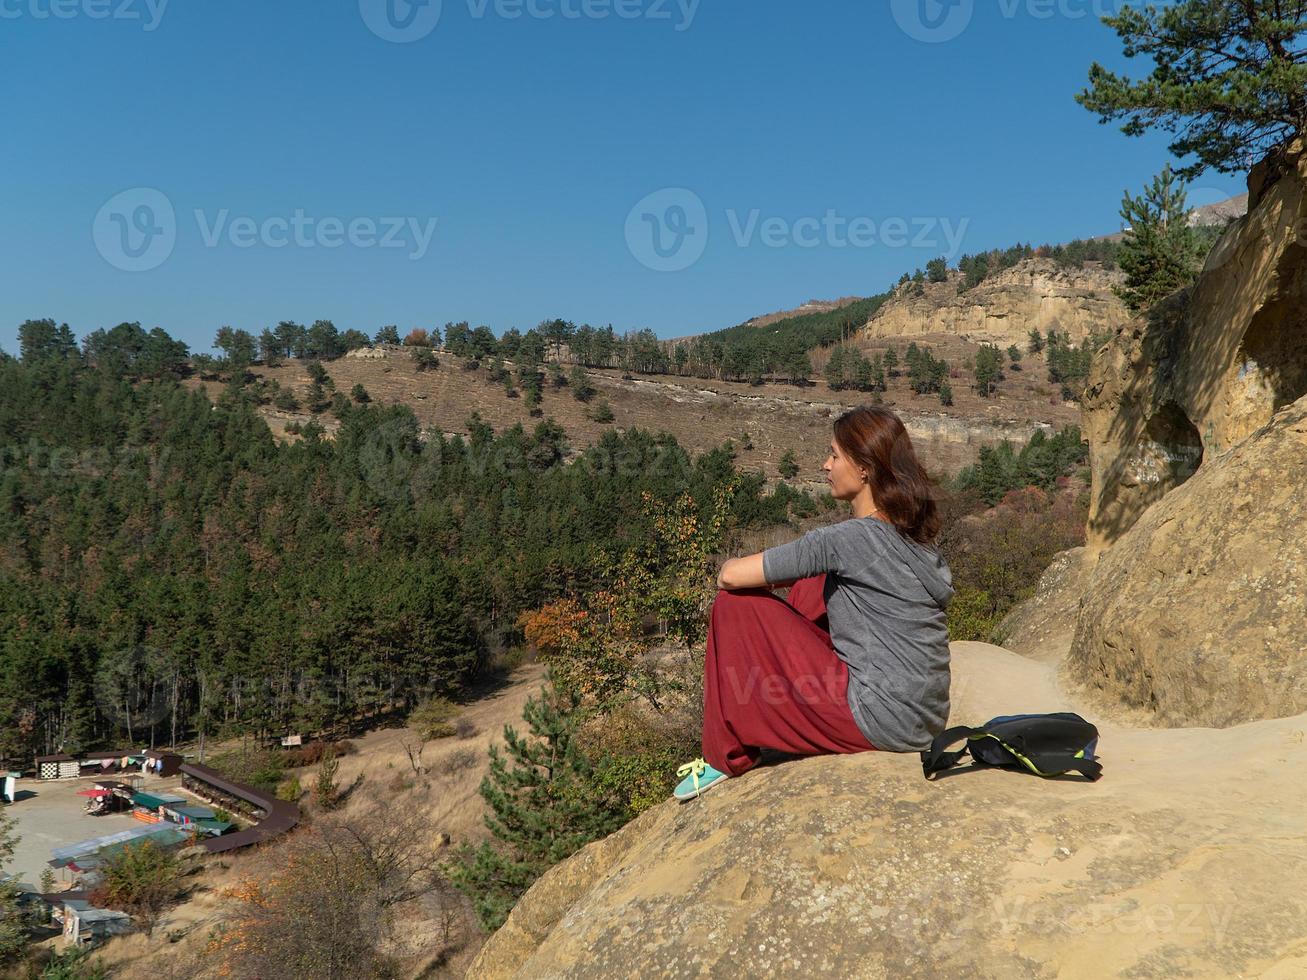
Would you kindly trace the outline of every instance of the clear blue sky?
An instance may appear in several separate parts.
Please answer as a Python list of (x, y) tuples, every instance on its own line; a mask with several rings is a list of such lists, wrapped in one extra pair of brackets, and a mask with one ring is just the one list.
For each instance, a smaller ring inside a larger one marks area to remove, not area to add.
[[(673, 336), (717, 328), (815, 297), (871, 294), (946, 249), (949, 227), (961, 253), (1023, 241), (1059, 241), (1116, 230), (1122, 188), (1137, 190), (1168, 160), (1166, 133), (1131, 140), (1073, 102), (1092, 59), (1143, 76), (1152, 65), (1123, 59), (1115, 33), (1097, 21), (1105, 0), (956, 0), (952, 11), (925, 0), (927, 15), (949, 15), (930, 43), (915, 0), (789, 0), (452, 0), (417, 8), (401, 0), (0, 0), (0, 75), (6, 94), (0, 150), (0, 347), (13, 354), (18, 323), (49, 315), (82, 334), (128, 320), (161, 327), (203, 351), (223, 323), (256, 332), (281, 320), (332, 319), (339, 328), (438, 326), (454, 319), (524, 329), (552, 316)], [(1240, 178), (1212, 173), (1199, 179), (1190, 202), (1206, 203), (1243, 191)], [(379, 247), (392, 218), (405, 219), (395, 247)], [(661, 195), (632, 215), (636, 202), (666, 187), (690, 190)], [(655, 229), (670, 260), (650, 250)], [(846, 231), (859, 218), (857, 243)]]

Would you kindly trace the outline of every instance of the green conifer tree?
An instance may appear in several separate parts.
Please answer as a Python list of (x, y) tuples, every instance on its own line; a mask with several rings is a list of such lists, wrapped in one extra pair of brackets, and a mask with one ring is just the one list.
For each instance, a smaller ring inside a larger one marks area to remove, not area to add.
[(571, 369), (569, 380), (569, 385), (576, 400), (584, 403), (589, 401), (595, 395), (595, 389), (591, 383), (588, 374), (582, 365), (578, 364)]
[(1177, 181), (1168, 163), (1140, 198), (1125, 192), (1120, 212), (1126, 232), (1117, 262), (1126, 274), (1126, 284), (1113, 290), (1136, 313), (1193, 281), (1200, 267), (1200, 246), (1198, 236), (1190, 225), (1184, 185)]
[(858, 390), (866, 392), (874, 390), (876, 386), (871, 362), (858, 353), (856, 360), (855, 375), (855, 383)]
[(834, 349), (825, 367), (824, 374), (829, 387), (833, 390), (841, 390), (845, 384), (845, 367), (846, 353), (844, 347), (840, 346)]
[(522, 714), (531, 736), (522, 738), (511, 725), (504, 728), (506, 752), (493, 745), (490, 750), (490, 771), (481, 782), (479, 792), (491, 810), (484, 820), (494, 839), (474, 849), (466, 845), (449, 869), (453, 882), (471, 898), (480, 924), (489, 932), (499, 928), (518, 899), (540, 875), (587, 844), (616, 830), (626, 818), (594, 789), (594, 769), (574, 739), (581, 704), (578, 692), (554, 686), (551, 681), (538, 698), (529, 698)]
[(1178, 159), (1193, 155), (1194, 162), (1177, 173), (1190, 181), (1209, 166), (1226, 173), (1243, 172), (1264, 156), (1274, 172), (1287, 168), (1286, 146), (1307, 128), (1307, 67), (1303, 47), (1307, 24), (1302, 3), (1277, 0), (1187, 0), (1177, 4), (1122, 5), (1117, 14), (1102, 17), (1103, 23), (1117, 31), (1126, 57), (1151, 56), (1154, 68), (1138, 80), (1119, 75), (1094, 61), (1089, 70), (1090, 87), (1075, 96), (1077, 103), (1100, 116), (1099, 122), (1123, 119), (1122, 133), (1138, 137), (1155, 128), (1179, 135), (1168, 147)]
[(987, 344), (982, 346), (975, 356), (974, 370), (976, 381), (976, 388), (981, 397), (990, 397), (994, 392), (1001, 377), (1001, 353), (997, 347), (993, 345)]

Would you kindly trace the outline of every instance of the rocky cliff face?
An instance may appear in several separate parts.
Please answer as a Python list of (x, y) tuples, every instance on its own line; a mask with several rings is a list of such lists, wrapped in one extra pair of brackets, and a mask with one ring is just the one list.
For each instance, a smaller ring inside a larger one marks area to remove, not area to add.
[(1140, 709), (1153, 724), (1226, 726), (1253, 719), (1284, 716), (1307, 709), (1307, 657), (1302, 638), (1307, 629), (1307, 540), (1301, 535), (1307, 512), (1302, 491), (1307, 472), (1307, 157), (1300, 142), (1287, 157), (1287, 171), (1272, 183), (1257, 169), (1250, 178), (1250, 212), (1222, 236), (1195, 285), (1121, 330), (1095, 359), (1082, 415), (1091, 447), (1092, 486), (1087, 551), (1098, 558), (1081, 601), (1065, 670), (1113, 703)]
[(1091, 334), (1114, 330), (1129, 319), (1128, 310), (1111, 289), (1124, 280), (1120, 271), (1108, 271), (1088, 263), (1084, 269), (1059, 269), (1051, 259), (1027, 259), (968, 290), (959, 291), (965, 277), (954, 271), (946, 283), (924, 283), (924, 296), (913, 296), (908, 286), (899, 287), (897, 294), (882, 306), (864, 328), (864, 337), (910, 336), (934, 332), (952, 333), (976, 341), (996, 343), (1004, 347), (1014, 343), (1025, 346), (1031, 329), (1064, 333), (1077, 343)]
[(1307, 710), (1307, 536), (1302, 532), (1307, 523), (1307, 399), (1305, 395), (1228, 451), (1205, 461), (1193, 477), (1155, 503), (1098, 559), (1081, 600), (1066, 668), (1068, 681), (1081, 681), (1110, 699), (1146, 711), (1154, 724), (1226, 726), (1251, 719), (1279, 717)]
[(1289, 154), (1290, 173), (1264, 187), (1257, 171), (1250, 179), (1250, 212), (1230, 227), (1212, 251), (1197, 284), (1122, 327), (1094, 360), (1082, 409), (1083, 430), (1090, 443), (1093, 480), (1087, 546), (1095, 554), (1119, 539), (1149, 506), (1267, 422), (1275, 412), (1307, 393), (1307, 160), (1301, 142)]

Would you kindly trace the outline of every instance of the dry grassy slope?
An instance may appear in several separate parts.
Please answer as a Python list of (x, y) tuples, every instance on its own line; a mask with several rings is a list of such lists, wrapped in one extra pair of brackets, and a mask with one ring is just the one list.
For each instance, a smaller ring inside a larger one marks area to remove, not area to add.
[[(431, 845), (442, 832), (450, 835), (452, 845), (487, 837), (482, 819), (485, 808), (477, 789), (488, 768), (488, 746), (501, 742), (505, 723), (523, 729), (522, 710), (528, 697), (537, 694), (543, 682), (543, 666), (528, 663), (517, 669), (508, 684), (469, 704), (460, 715), (474, 724), (477, 732), (467, 739), (447, 738), (428, 743), (421, 754), (421, 764), (431, 771), (421, 781), (416, 781), (404, 746), (416, 744), (408, 728), (380, 729), (353, 741), (359, 752), (341, 759), (337, 781), (344, 787), (363, 777), (341, 811), (347, 817), (360, 815), (379, 804), (405, 807), (428, 816), (429, 839), (415, 842), (415, 846)], [(153, 977), (166, 980), (206, 976), (205, 939), (233, 902), (220, 893), (247, 876), (261, 880), (277, 866), (279, 852), (275, 842), (258, 850), (236, 852), (206, 865), (191, 900), (167, 913), (150, 938), (139, 933), (114, 940), (96, 957), (124, 977)], [(476, 935), (442, 975), (460, 976), (481, 941)], [(316, 771), (310, 767), (297, 772), (306, 790), (311, 786)], [(168, 942), (168, 934), (184, 933), (178, 942)], [(400, 786), (396, 777), (418, 785)]]
[[(833, 416), (865, 399), (856, 391), (833, 392), (820, 380), (804, 388), (775, 383), (762, 386), (670, 376), (637, 376), (625, 381), (618, 371), (590, 371), (594, 387), (612, 405), (617, 429), (633, 427), (670, 432), (688, 451), (701, 452), (734, 439), (742, 469), (761, 469), (769, 479), (778, 477), (777, 464), (786, 450), (793, 450), (801, 468), (800, 480), (821, 491), (819, 468), (826, 455)], [(1021, 444), (1041, 425), (1054, 430), (1080, 421), (1078, 404), (1062, 402), (1047, 378), (1044, 357), (1026, 355), (1022, 372), (1010, 372), (997, 397), (984, 400), (969, 389), (971, 374), (956, 366), (953, 381), (955, 405), (945, 409), (935, 396), (916, 396), (902, 377), (892, 380), (884, 401), (902, 417), (924, 462), (933, 473), (950, 474), (975, 461), (980, 447), (1007, 438)], [(436, 371), (417, 372), (406, 351), (393, 350), (386, 359), (343, 358), (325, 365), (339, 390), (347, 393), (360, 382), (377, 404), (408, 403), (424, 428), (447, 433), (464, 432), (466, 420), (474, 409), (499, 432), (519, 421), (529, 431), (538, 421), (529, 416), (522, 398), (508, 398), (502, 386), (486, 382), (484, 371), (466, 372), (459, 358), (443, 353)], [(587, 418), (588, 409), (566, 390), (544, 392), (543, 412), (563, 425), (574, 450), (596, 443), (607, 427)], [(957, 366), (979, 347), (952, 335), (929, 335), (912, 339)], [(256, 372), (302, 395), (310, 383), (304, 364), (293, 362), (274, 368), (256, 368)], [(284, 438), (287, 423), (307, 420), (307, 413), (287, 414), (268, 406), (264, 412), (275, 434)], [(869, 353), (884, 349), (889, 343), (881, 338), (860, 343)], [(330, 431), (337, 423), (328, 413), (319, 419)], [(826, 356), (820, 355), (814, 365), (819, 370)], [(901, 356), (907, 341), (896, 341)]]

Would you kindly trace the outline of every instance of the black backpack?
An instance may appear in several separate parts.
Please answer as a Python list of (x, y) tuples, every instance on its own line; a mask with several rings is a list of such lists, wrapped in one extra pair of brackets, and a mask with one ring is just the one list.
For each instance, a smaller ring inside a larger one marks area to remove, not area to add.
[[(981, 727), (959, 726), (947, 729), (934, 739), (930, 748), (920, 752), (925, 778), (953, 767), (969, 751), (976, 765), (1024, 768), (1040, 776), (1052, 776), (1071, 771), (1078, 771), (1092, 781), (1101, 777), (1102, 765), (1094, 760), (1098, 737), (1097, 728), (1076, 713), (1057, 712), (1045, 714), (1026, 714), (995, 717)], [(947, 753), (947, 747), (965, 736), (968, 742), (959, 750)]]

